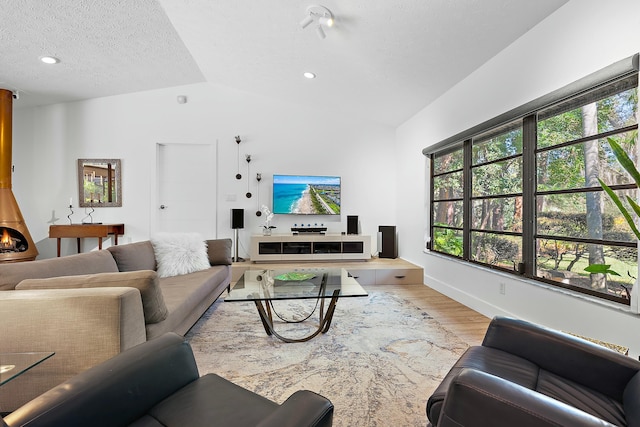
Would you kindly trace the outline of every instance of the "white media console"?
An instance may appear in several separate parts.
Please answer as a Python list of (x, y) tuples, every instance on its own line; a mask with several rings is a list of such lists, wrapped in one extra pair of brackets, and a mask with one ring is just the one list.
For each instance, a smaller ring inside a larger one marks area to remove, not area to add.
[(327, 234), (313, 233), (300, 233), (296, 235), (277, 234), (269, 236), (257, 235), (251, 236), (250, 253), (250, 260), (254, 262), (283, 261), (291, 260), (308, 261), (337, 260), (366, 260), (371, 258), (371, 236), (359, 235)]

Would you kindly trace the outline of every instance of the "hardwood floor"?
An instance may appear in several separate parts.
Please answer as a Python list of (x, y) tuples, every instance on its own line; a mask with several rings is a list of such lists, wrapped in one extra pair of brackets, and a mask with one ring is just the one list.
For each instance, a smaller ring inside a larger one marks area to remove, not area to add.
[(365, 287), (369, 291), (379, 291), (390, 292), (410, 300), (417, 306), (424, 310), (432, 316), (440, 323), (469, 345), (478, 345), (481, 343), (490, 321), (490, 319), (479, 313), (438, 292), (427, 286), (417, 284), (415, 285), (375, 285)]

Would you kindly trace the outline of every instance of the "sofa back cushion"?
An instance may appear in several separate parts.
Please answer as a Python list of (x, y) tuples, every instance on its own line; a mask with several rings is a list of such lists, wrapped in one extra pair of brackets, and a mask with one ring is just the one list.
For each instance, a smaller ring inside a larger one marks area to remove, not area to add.
[(148, 270), (141, 271), (108, 273), (39, 279), (28, 279), (21, 281), (15, 288), (19, 290), (34, 289), (53, 289), (109, 287), (131, 287), (136, 288), (140, 291), (146, 324), (158, 323), (166, 319), (168, 312), (163, 295), (159, 286), (156, 272)]
[(105, 250), (91, 252), (41, 260), (25, 262), (0, 264), (0, 290), (7, 290), (14, 289), (16, 285), (25, 279), (36, 278), (45, 278), (61, 276), (70, 276), (118, 271), (118, 267), (111, 254)]
[(150, 240), (122, 245), (112, 246), (107, 249), (113, 256), (120, 272), (136, 271), (141, 270), (156, 270), (157, 268), (153, 247)]

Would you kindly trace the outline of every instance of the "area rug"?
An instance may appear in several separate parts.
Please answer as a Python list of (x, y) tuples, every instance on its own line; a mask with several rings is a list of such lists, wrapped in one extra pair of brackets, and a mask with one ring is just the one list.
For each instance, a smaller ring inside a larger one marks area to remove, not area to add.
[[(254, 304), (250, 302), (215, 302), (186, 336), (192, 347), (201, 374), (214, 373), (280, 404), (296, 390), (307, 389), (327, 397), (334, 405), (334, 427), (426, 426), (425, 404), (430, 394), (468, 346), (429, 315), (409, 301), (386, 292), (371, 292), (368, 297), (339, 299), (330, 330), (305, 343), (286, 343), (266, 335)], [(284, 318), (297, 319), (313, 308), (314, 302), (306, 301), (277, 302), (275, 307)], [(277, 332), (288, 337), (301, 337), (310, 332), (309, 325), (315, 321), (313, 316), (306, 323), (290, 324), (279, 321), (275, 326)]]

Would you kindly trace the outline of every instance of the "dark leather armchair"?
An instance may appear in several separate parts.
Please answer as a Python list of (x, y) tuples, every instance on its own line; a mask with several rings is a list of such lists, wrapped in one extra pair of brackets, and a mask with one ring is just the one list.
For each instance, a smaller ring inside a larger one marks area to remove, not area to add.
[(286, 427), (312, 426), (327, 427), (332, 426), (333, 406), (328, 399), (309, 391), (297, 391), (280, 405), (213, 374), (208, 374), (200, 377), (190, 346), (178, 335), (170, 333), (136, 346), (72, 378), (40, 396), (8, 415), (4, 420), (9, 427), (26, 426), (34, 427), (91, 426), (115, 427), (119, 426), (148, 427), (231, 426)]
[(440, 427), (461, 426), (515, 426), (519, 427), (548, 426), (640, 426), (640, 362), (611, 350), (576, 337), (516, 319), (497, 317), (492, 320), (481, 346), (471, 347), (463, 354), (428, 400), (427, 409), (428, 425)]

